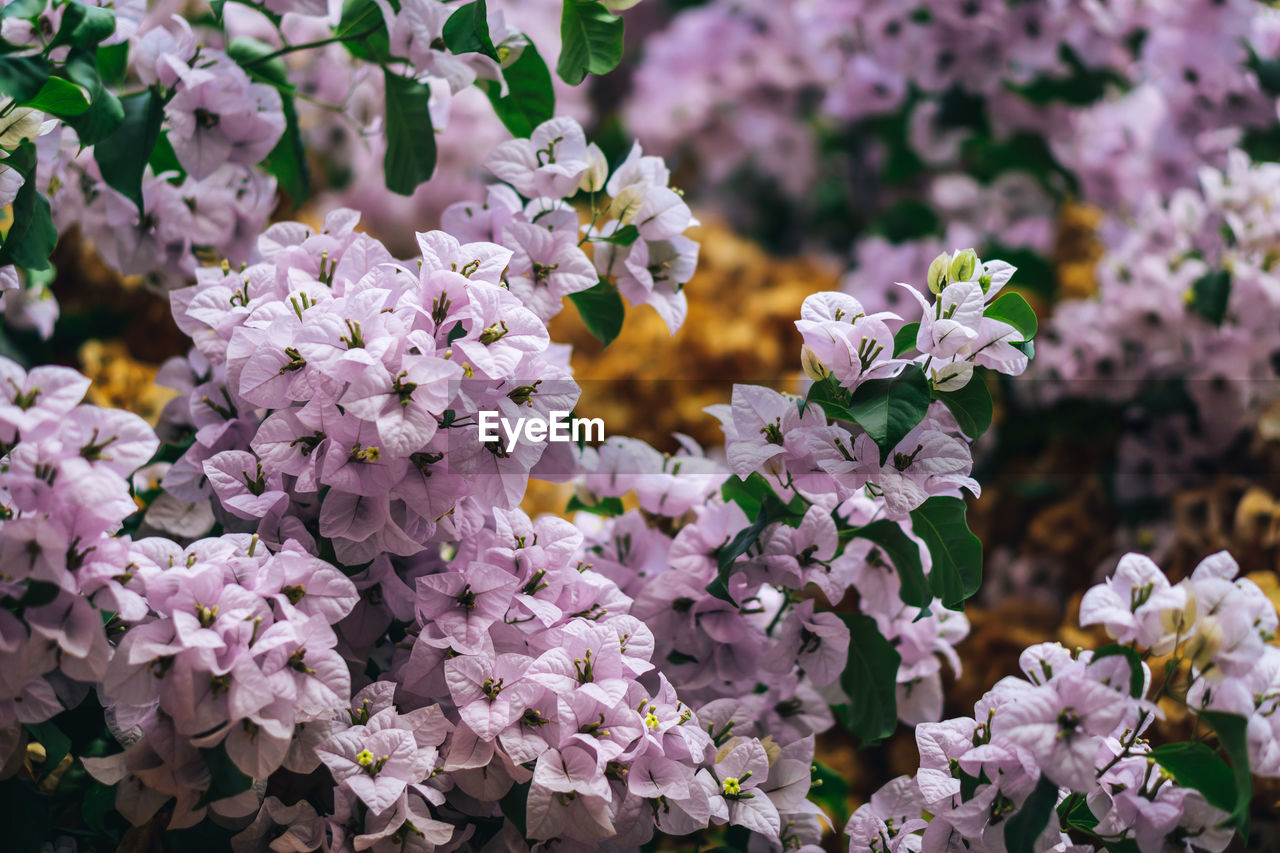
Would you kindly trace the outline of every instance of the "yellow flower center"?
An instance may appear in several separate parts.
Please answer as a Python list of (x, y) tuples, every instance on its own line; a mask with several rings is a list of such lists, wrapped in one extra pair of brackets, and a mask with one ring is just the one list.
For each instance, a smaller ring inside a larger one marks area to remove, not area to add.
[(359, 765), (363, 767), (369, 767), (374, 763), (375, 757), (372, 752), (367, 749), (363, 749), (356, 755), (356, 760)]
[(736, 777), (726, 777), (722, 784), (722, 790), (725, 796), (735, 796), (741, 793), (740, 780)]
[(656, 715), (651, 710), (644, 718), (644, 722), (647, 727), (651, 729), (659, 728), (660, 722)]

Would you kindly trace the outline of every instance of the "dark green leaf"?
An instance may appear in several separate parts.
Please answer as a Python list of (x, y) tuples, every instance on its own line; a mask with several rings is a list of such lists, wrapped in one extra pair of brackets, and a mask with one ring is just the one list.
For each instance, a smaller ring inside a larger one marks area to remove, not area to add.
[(508, 87), (508, 96), (500, 97), (500, 85), (493, 81), (482, 81), (497, 116), (514, 136), (524, 138), (530, 136), (536, 126), (552, 118), (555, 110), (555, 98), (550, 71), (531, 41), (522, 50), (516, 61), (502, 71)]
[(899, 654), (880, 632), (873, 618), (864, 614), (839, 614), (850, 631), (849, 657), (840, 680), (841, 686), (850, 699), (849, 704), (841, 706), (843, 726), (865, 744), (875, 743), (891, 735), (897, 726), (896, 681), (901, 658)]
[(35, 97), (41, 91), (50, 75), (51, 65), (41, 57), (16, 57), (0, 56), (0, 94), (8, 95), (18, 103), (23, 103)]
[(75, 84), (58, 77), (49, 77), (38, 93), (22, 105), (30, 107), (64, 119), (80, 115), (90, 108), (90, 104), (82, 92)]
[(122, 42), (112, 45), (99, 47), (96, 52), (96, 63), (100, 77), (107, 85), (119, 88), (125, 81), (129, 50), (129, 42)]
[(1211, 748), (1204, 743), (1192, 742), (1162, 744), (1151, 750), (1150, 755), (1165, 769), (1170, 773), (1179, 785), (1199, 791), (1211, 805), (1229, 814), (1235, 809), (1237, 795), (1235, 778), (1231, 767)]
[(41, 768), (41, 775), (46, 776), (58, 767), (71, 750), (71, 740), (51, 720), (42, 723), (25, 726), (32, 740), (41, 744), (45, 750), (46, 756)]
[(456, 9), (444, 24), (442, 36), (449, 51), (455, 55), (470, 53), (480, 53), (498, 62), (499, 57), (491, 38), (488, 25), (486, 4), (485, 0), (475, 0)]
[(94, 780), (89, 785), (82, 797), (81, 811), (86, 825), (91, 829), (98, 831), (103, 831), (105, 818), (114, 810), (117, 789), (113, 786), (108, 786)]
[(621, 331), (626, 310), (614, 285), (602, 280), (596, 285), (586, 291), (570, 294), (569, 298), (574, 304), (588, 330), (606, 347), (616, 338)]
[(1226, 270), (1216, 270), (1202, 276), (1193, 283), (1191, 305), (1204, 319), (1215, 325), (1221, 325), (1226, 313), (1231, 289), (1230, 273)]
[(615, 16), (602, 4), (593, 0), (564, 0), (561, 21), (562, 46), (557, 68), (558, 76), (571, 85), (579, 85), (588, 73), (599, 75), (606, 74), (618, 65), (623, 55), (624, 24), (621, 18)]
[(929, 383), (919, 365), (910, 364), (895, 378), (863, 382), (853, 393), (848, 408), (851, 418), (860, 425), (876, 443), (880, 451), (880, 465), (885, 464), (893, 450), (906, 435), (925, 418), (930, 400)]
[(140, 212), (145, 212), (141, 185), (144, 171), (158, 140), (163, 112), (163, 97), (157, 90), (149, 89), (123, 97), (121, 101), (125, 116), (123, 124), (102, 144), (94, 147), (94, 156), (105, 182), (137, 205)]
[(982, 544), (969, 529), (966, 520), (966, 506), (962, 499), (950, 496), (932, 496), (910, 514), (913, 533), (924, 541), (931, 554), (930, 586), (934, 594), (948, 609), (961, 610), (964, 601), (975, 593), (980, 586), (982, 573)]
[(821, 807), (826, 814), (834, 819), (837, 826), (845, 826), (850, 816), (850, 786), (843, 773), (835, 770), (816, 760), (812, 766), (812, 775), (813, 783), (810, 789), (810, 798)]
[(634, 225), (627, 225), (618, 229), (609, 236), (593, 238), (599, 242), (604, 242), (621, 246), (629, 246), (633, 244), (639, 236), (638, 228)]
[(384, 69), (386, 100), (386, 130), (387, 148), (384, 160), (384, 169), (387, 188), (401, 195), (412, 195), (420, 184), (430, 179), (436, 164), (436, 141), (429, 110), (431, 91), (428, 85), (393, 73)]
[(43, 12), (48, 4), (46, 0), (16, 0), (0, 10), (0, 19), (9, 19), (35, 21)]
[(48, 259), (57, 241), (57, 231), (52, 219), (48, 200), (38, 191), (37, 160), (34, 144), (24, 140), (9, 156), (4, 163), (24, 176), (24, 183), (18, 191), (12, 204), (12, 224), (0, 248), (0, 266), (12, 264), (31, 270), (44, 270), (50, 267)]
[(309, 198), (310, 174), (293, 98), (284, 94), (282, 101), (283, 114), (286, 120), (286, 129), (280, 140), (263, 162), (264, 167), (276, 178), (279, 186), (289, 197), (294, 207), (299, 205)]
[(916, 349), (916, 344), (920, 323), (918, 322), (912, 322), (904, 325), (894, 336), (894, 357), (899, 357), (906, 353)]
[(1027, 342), (1037, 334), (1038, 325), (1035, 313), (1025, 299), (1020, 294), (1010, 291), (1005, 291), (985, 309), (984, 316), (1010, 324)]
[(1247, 839), (1249, 834), (1250, 806), (1252, 798), (1252, 782), (1246, 733), (1247, 721), (1241, 716), (1215, 711), (1206, 711), (1200, 715), (1214, 730), (1230, 761), (1235, 781), (1236, 794), (1234, 807), (1230, 812), (1231, 821), (1237, 826), (1242, 837)]
[(799, 409), (802, 416), (810, 404), (818, 404), (829, 418), (839, 420), (853, 421), (853, 418), (848, 409), (848, 405), (850, 396), (830, 374), (823, 379), (812, 384), (805, 399), (799, 405)]
[(159, 136), (148, 161), (153, 173), (157, 176), (168, 173), (175, 173), (168, 179), (172, 182), (179, 183), (186, 177), (186, 173), (178, 160), (175, 152), (169, 140), (166, 132), (162, 132)]
[(776, 495), (771, 492), (764, 495), (759, 510), (753, 523), (748, 527), (742, 530), (729, 542), (720, 548), (717, 553), (718, 575), (706, 588), (707, 592), (719, 599), (736, 604), (729, 592), (727, 584), (732, 571), (733, 564), (755, 544), (766, 528), (788, 516), (789, 510)]
[(923, 570), (918, 543), (906, 535), (899, 523), (885, 519), (881, 519), (850, 531), (853, 537), (865, 539), (877, 545), (888, 557), (900, 578), (900, 597), (904, 603), (922, 609), (922, 615), (927, 615), (933, 596)]
[(599, 498), (595, 504), (586, 504), (575, 494), (570, 499), (564, 512), (569, 513), (581, 511), (605, 517), (615, 517), (624, 514), (625, 509), (620, 498), (613, 497)]
[(1042, 774), (1037, 785), (1017, 813), (1009, 818), (1004, 829), (1004, 840), (1008, 853), (1034, 853), (1036, 841), (1046, 828), (1057, 802), (1058, 788), (1046, 775)]
[(989, 428), (993, 415), (993, 401), (985, 380), (984, 368), (976, 367), (970, 381), (963, 387), (955, 391), (937, 392), (937, 398), (946, 405), (955, 417), (962, 431), (972, 439), (977, 439)]
[(390, 57), (389, 37), (381, 11), (374, 0), (344, 0), (339, 24), (334, 31), (334, 38), (339, 39), (350, 53), (358, 58), (371, 61), (388, 61)]
[[(61, 74), (88, 91), (91, 106), (86, 112), (66, 121), (75, 130), (81, 145), (94, 145), (115, 133), (122, 125), (125, 119), (125, 112), (121, 99), (107, 89), (98, 72), (97, 58), (94, 51), (75, 48), (70, 51)], [(134, 151), (132, 155), (146, 161), (146, 154)]]
[(280, 88), (293, 90), (288, 80), (288, 71), (282, 56), (271, 56), (276, 52), (276, 48), (255, 38), (244, 36), (233, 38), (227, 50), (228, 55), (258, 82), (262, 82)]
[(1112, 644), (1095, 651), (1090, 664), (1109, 657), (1122, 656), (1126, 658), (1129, 666), (1129, 693), (1134, 698), (1140, 698), (1144, 695), (1145, 678), (1140, 657), (1132, 647)]
[(221, 799), (238, 795), (252, 787), (252, 779), (241, 771), (227, 755), (222, 745), (213, 748), (200, 750), (210, 774), (210, 785), (197, 802), (195, 807), (199, 808)]
[(499, 804), (503, 814), (517, 830), (521, 837), (524, 837), (527, 831), (527, 819), (528, 797), (531, 786), (531, 782), (515, 783), (501, 799)]
[(71, 0), (65, 5), (59, 31), (53, 42), (56, 45), (69, 44), (78, 48), (92, 50), (102, 41), (114, 34), (116, 24), (114, 12), (109, 8), (86, 4), (75, 0)]
[(756, 518), (766, 495), (776, 494), (766, 479), (760, 473), (752, 473), (746, 480), (733, 476), (727, 479), (721, 487), (721, 494), (726, 503), (732, 502), (737, 504), (748, 518)]

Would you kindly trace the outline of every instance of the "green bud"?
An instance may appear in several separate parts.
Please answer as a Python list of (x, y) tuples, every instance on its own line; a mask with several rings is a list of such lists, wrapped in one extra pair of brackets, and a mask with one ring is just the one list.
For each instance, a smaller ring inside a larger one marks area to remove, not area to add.
[(951, 262), (949, 254), (943, 251), (930, 264), (927, 275), (927, 283), (930, 291), (935, 295), (940, 293), (945, 285), (947, 272)]
[(971, 280), (977, 268), (978, 260), (976, 253), (973, 249), (968, 249), (957, 253), (951, 262), (949, 272), (949, 280), (954, 282)]

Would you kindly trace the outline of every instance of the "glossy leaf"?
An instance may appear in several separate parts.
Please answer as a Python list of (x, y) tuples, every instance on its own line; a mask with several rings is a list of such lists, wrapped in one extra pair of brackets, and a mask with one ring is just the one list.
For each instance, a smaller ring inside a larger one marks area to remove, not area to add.
[(1234, 806), (1230, 811), (1230, 819), (1238, 828), (1242, 837), (1248, 838), (1252, 792), (1252, 781), (1247, 740), (1247, 721), (1242, 716), (1214, 711), (1206, 711), (1200, 715), (1214, 730), (1230, 761), (1236, 788)]
[(556, 71), (562, 79), (571, 85), (579, 85), (588, 74), (602, 75), (614, 69), (621, 60), (623, 53), (624, 24), (621, 18), (615, 16), (602, 4), (593, 0), (564, 0), (561, 19), (561, 51)]
[(163, 117), (163, 96), (157, 91), (151, 89), (125, 96), (120, 100), (124, 113), (124, 121), (105, 143), (94, 147), (94, 156), (105, 182), (136, 204), (140, 212), (145, 211), (141, 185), (145, 167), (159, 138), (161, 121)]
[(587, 290), (571, 294), (569, 298), (574, 304), (587, 328), (604, 346), (608, 346), (620, 333), (625, 315), (625, 308), (619, 294), (613, 285), (603, 280)]
[(90, 108), (90, 104), (78, 86), (64, 79), (57, 77), (49, 77), (38, 93), (32, 98), (26, 101), (23, 105), (65, 119), (80, 115)]
[(384, 169), (387, 188), (401, 195), (412, 195), (420, 184), (430, 179), (436, 164), (436, 142), (429, 109), (431, 93), (430, 86), (384, 69), (386, 100), (386, 130), (387, 148), (384, 158)]
[(53, 222), (48, 201), (38, 190), (37, 159), (34, 144), (25, 140), (5, 161), (6, 165), (22, 174), (25, 179), (12, 204), (12, 224), (0, 248), (0, 266), (11, 264), (30, 270), (44, 270), (50, 267), (48, 259), (56, 244), (58, 234)]
[(932, 563), (929, 579), (932, 592), (949, 609), (962, 610), (964, 601), (973, 595), (980, 586), (982, 574), (982, 544), (967, 526), (965, 504), (962, 499), (950, 496), (934, 496), (910, 513), (913, 533), (924, 541), (930, 552)]
[(1191, 299), (1191, 307), (1206, 320), (1215, 325), (1220, 325), (1225, 317), (1229, 301), (1231, 286), (1230, 272), (1226, 270), (1216, 270), (1200, 277), (1192, 284)]
[(1042, 774), (1035, 788), (1015, 815), (1008, 818), (1004, 831), (1004, 841), (1008, 853), (1033, 853), (1036, 849), (1035, 842), (1047, 827), (1057, 802), (1058, 788), (1047, 776)]
[(977, 439), (989, 428), (992, 421), (994, 409), (992, 397), (984, 379), (984, 369), (976, 366), (973, 376), (965, 386), (955, 391), (941, 391), (936, 394), (938, 400), (944, 403), (955, 417), (962, 431), (971, 439)]
[(522, 138), (527, 138), (538, 125), (552, 118), (555, 110), (555, 97), (550, 71), (532, 43), (528, 43), (522, 50), (515, 62), (503, 69), (503, 75), (508, 87), (508, 94), (505, 98), (500, 95), (501, 88), (495, 81), (482, 81), (496, 115), (513, 135)]
[(923, 615), (928, 614), (933, 595), (923, 570), (918, 543), (907, 535), (898, 523), (884, 518), (851, 530), (851, 537), (866, 539), (880, 548), (889, 559), (900, 578), (900, 598), (904, 603), (922, 609)]
[(1038, 322), (1034, 311), (1020, 294), (1010, 291), (1004, 291), (986, 309), (983, 316), (1010, 324), (1021, 335), (1024, 341), (1030, 341), (1038, 332)]
[(919, 365), (912, 364), (907, 366), (896, 378), (866, 381), (854, 390), (848, 408), (850, 416), (863, 428), (879, 447), (881, 465), (885, 464), (890, 454), (904, 436), (922, 421), (927, 413), (930, 400), (929, 383)]
[(901, 659), (899, 654), (881, 633), (872, 617), (860, 614), (839, 614), (850, 632), (849, 656), (839, 683), (851, 701), (840, 707), (843, 726), (865, 744), (873, 744), (889, 736), (897, 728), (896, 679)]
[(1163, 744), (1152, 749), (1150, 755), (1166, 770), (1170, 773), (1178, 784), (1201, 792), (1209, 804), (1229, 814), (1236, 808), (1237, 793), (1235, 776), (1231, 767), (1207, 744), (1196, 742), (1179, 743)]
[(900, 357), (907, 353), (915, 350), (920, 323), (915, 321), (904, 325), (894, 336), (894, 357)]
[(491, 38), (488, 25), (486, 4), (485, 0), (475, 0), (456, 9), (445, 22), (442, 34), (443, 41), (452, 54), (480, 53), (498, 62), (499, 57)]

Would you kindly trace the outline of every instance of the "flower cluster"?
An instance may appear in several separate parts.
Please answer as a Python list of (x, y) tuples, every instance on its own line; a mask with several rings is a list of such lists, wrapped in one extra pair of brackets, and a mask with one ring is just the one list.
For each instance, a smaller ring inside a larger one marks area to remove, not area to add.
[(112, 654), (99, 610), (137, 619), (139, 599), (127, 586), (129, 546), (112, 537), (136, 510), (128, 477), (149, 460), (159, 444), (152, 430), (141, 418), (126, 412), (79, 404), (90, 382), (70, 368), (38, 367), (28, 372), (9, 359), (0, 359), (0, 542), (0, 560), (4, 567), (0, 582), (0, 630), (6, 663), (0, 689), (0, 753), (7, 759), (19, 744), (20, 725), (41, 722), (78, 703), (105, 672)]
[[(1097, 844), (1133, 843), (1144, 853), (1174, 849), (1222, 851), (1249, 797), (1247, 788), (1231, 793), (1199, 775), (1215, 764), (1227, 773), (1226, 765), (1204, 743), (1152, 744), (1153, 726), (1171, 702), (1180, 704), (1215, 731), (1233, 763), (1246, 762), (1258, 776), (1280, 774), (1273, 716), (1280, 683), (1276, 679), (1280, 650), (1268, 643), (1278, 627), (1275, 606), (1252, 581), (1235, 578), (1239, 567), (1224, 551), (1205, 559), (1187, 579), (1173, 586), (1154, 563), (1137, 553), (1123, 557), (1112, 577), (1086, 592), (1079, 614), (1083, 625), (1102, 625), (1116, 642), (1095, 652), (1069, 650), (1052, 642), (1030, 647), (1019, 659), (1025, 678), (1004, 678), (976, 704), (973, 717), (917, 726), (920, 771), (889, 783), (856, 812), (848, 827), (851, 851), (1012, 847), (1050, 851), (1094, 851)], [(1165, 661), (1163, 682), (1153, 679), (1149, 658)]]
[(1268, 208), (1280, 179), (1280, 167), (1270, 163), (1254, 164), (1241, 151), (1233, 151), (1226, 171), (1203, 169), (1198, 190), (1179, 190), (1166, 202), (1148, 201), (1133, 228), (1112, 220), (1101, 227), (1106, 250), (1097, 268), (1098, 292), (1093, 298), (1060, 302), (1046, 331), (1037, 376), (1045, 380), (1030, 387), (1042, 403), (1063, 399), (1092, 399), (1132, 408), (1170, 382), (1182, 387), (1187, 403), (1183, 411), (1155, 422), (1156, 438), (1131, 432), (1120, 455), (1127, 470), (1140, 471), (1160, 454), (1165, 468), (1170, 454), (1183, 461), (1220, 454), (1257, 417), (1274, 396), (1277, 346), (1271, 331), (1280, 312), (1280, 283), (1274, 269), (1277, 234)]
[[(165, 490), (186, 502), (216, 494), (223, 522), (232, 529), (252, 522), (269, 545), (330, 539), (343, 563), (363, 563), (384, 552), (409, 557), (430, 541), (459, 539), (492, 507), (515, 507), (547, 446), (523, 442), (511, 449), (478, 440), (476, 413), (497, 410), (503, 417), (571, 410), (578, 396), (563, 347), (551, 345), (544, 322), (560, 310), (564, 297), (594, 287), (617, 288), (634, 301), (655, 304), (674, 332), (684, 317), (683, 283), (692, 272), (698, 245), (680, 234), (692, 223), (688, 208), (668, 186), (662, 161), (635, 151), (609, 178), (603, 159), (571, 119), (555, 119), (537, 128), (530, 140), (510, 140), (492, 152), (489, 168), (512, 184), (492, 186), (486, 204), (460, 202), (445, 210), (445, 231), (418, 234), (420, 256), (414, 264), (397, 263), (379, 242), (355, 231), (357, 213), (336, 210), (319, 233), (297, 223), (274, 224), (258, 241), (261, 262), (233, 271), (230, 266), (200, 269), (197, 285), (172, 295), (179, 325), (196, 342), (192, 357), (168, 364), (163, 378), (187, 394), (169, 409), (169, 427), (194, 434), (195, 444), (164, 477)], [(604, 237), (590, 224), (581, 233), (578, 212), (564, 201), (582, 186), (611, 196)], [(573, 474), (573, 463), (557, 448), (543, 468), (549, 476)], [(581, 246), (594, 241), (595, 266)], [(625, 246), (617, 233), (634, 231)]]
[[(1080, 178), (1089, 199), (1133, 205), (1151, 190), (1165, 192), (1189, 182), (1200, 164), (1220, 158), (1237, 128), (1261, 127), (1274, 119), (1274, 104), (1251, 65), (1251, 55), (1274, 56), (1278, 17), (1267, 5), (1245, 0), (1109, 5), (1038, 2), (957, 2), (926, 6), (871, 0), (784, 4), (722, 0), (682, 11), (665, 31), (649, 38), (626, 111), (632, 132), (664, 154), (691, 147), (712, 181), (719, 182), (746, 166), (773, 179), (789, 196), (803, 195), (825, 171), (824, 127), (901, 114), (908, 144), (927, 164), (956, 164), (962, 143), (982, 127), (1001, 139), (1020, 132), (1045, 133), (1057, 158)], [(883, 167), (889, 151), (869, 156), (872, 167)]]
[(206, 804), (221, 814), (237, 816), (256, 811), (259, 797), (252, 790), (226, 795), (212, 776), (207, 751), (219, 746), (234, 767), (250, 778), (264, 779), (281, 766), (298, 769), (304, 766), (293, 737), (303, 724), (326, 718), (350, 699), (351, 679), (347, 663), (338, 653), (333, 625), (349, 613), (359, 597), (355, 585), (341, 572), (290, 543), (274, 555), (250, 535), (230, 534), (182, 546), (168, 539), (148, 538), (129, 544), (126, 571), (118, 580), (132, 599), (133, 609), (118, 616), (129, 623), (101, 680), (100, 695), (112, 723), (127, 749), (108, 758), (86, 759), (85, 765), (100, 781), (120, 785), (115, 807), (134, 824), (143, 824), (171, 798), (177, 799), (170, 827), (191, 826), (204, 817)]

